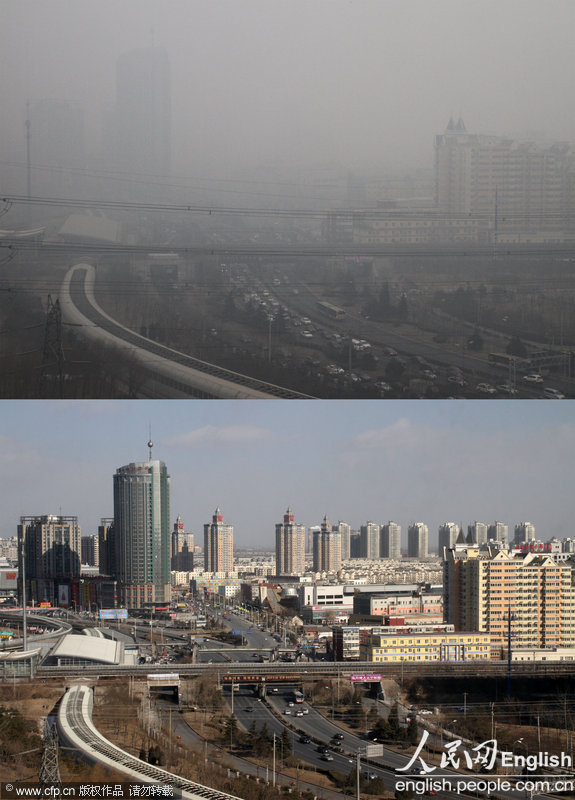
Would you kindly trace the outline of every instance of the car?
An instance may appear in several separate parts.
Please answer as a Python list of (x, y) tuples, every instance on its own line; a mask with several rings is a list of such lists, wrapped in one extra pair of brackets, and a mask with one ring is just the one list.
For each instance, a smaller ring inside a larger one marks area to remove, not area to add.
[(308, 330), (304, 330), (301, 332), (301, 336), (308, 339), (313, 338), (313, 334)]
[(291, 715), (292, 713), (291, 709), (287, 708), (283, 711), (284, 715)]
[(558, 390), (550, 387), (545, 387), (543, 391), (544, 397), (550, 399), (565, 399), (565, 395)]
[(303, 715), (308, 715), (309, 713), (309, 709), (307, 708), (303, 708), (302, 711)]
[(300, 743), (310, 743), (310, 737), (306, 735), (302, 735), (299, 739)]
[(325, 754), (329, 753), (329, 750), (325, 745), (319, 744), (316, 749), (317, 749), (317, 752)]
[(418, 712), (422, 715), (432, 715), (433, 713), (434, 712), (428, 709), (422, 709)]
[(542, 376), (536, 373), (529, 373), (531, 374), (524, 375), (522, 379), (527, 383), (540, 384), (544, 382)]
[(459, 386), (463, 386), (465, 385), (465, 381), (462, 376), (456, 374), (454, 375), (450, 375), (448, 378), (448, 382), (459, 385)]
[(246, 712), (253, 712), (254, 710), (254, 708), (252, 707), (248, 707), (244, 710), (246, 710)]
[(296, 710), (296, 716), (300, 717), (304, 715), (304, 714), (302, 710), (298, 710), (297, 712)]
[(294, 705), (294, 702), (289, 702), (288, 705), (290, 708), (294, 707), (295, 703)]
[(331, 738), (335, 740), (341, 741), (344, 739), (344, 735), (341, 733), (337, 733)]
[(374, 780), (378, 777), (376, 773), (372, 772), (365, 772), (364, 771), (363, 776), (366, 780)]
[(477, 391), (487, 394), (491, 395), (496, 393), (495, 388), (491, 385), (487, 383), (479, 383), (476, 387)]
[(512, 384), (508, 383), (504, 383), (496, 386), (497, 391), (506, 394), (514, 395), (518, 393), (516, 388)]
[(325, 753), (321, 755), (320, 758), (325, 761), (334, 761), (333, 756), (328, 753)]

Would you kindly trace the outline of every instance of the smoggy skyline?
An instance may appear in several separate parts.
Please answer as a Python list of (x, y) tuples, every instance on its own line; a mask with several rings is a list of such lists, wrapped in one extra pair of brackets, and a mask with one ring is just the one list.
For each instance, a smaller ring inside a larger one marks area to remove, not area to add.
[(112, 476), (117, 468), (133, 461), (147, 461), (150, 425), (154, 444), (153, 458), (165, 461), (171, 478), (171, 524), (179, 514), (201, 544), (204, 525), (219, 505), (226, 521), (234, 525), (235, 547), (273, 549), (275, 525), (290, 505), (298, 521), (308, 526), (319, 524), (325, 513), (333, 524), (339, 519), (357, 527), (369, 520), (382, 524), (391, 519), (401, 524), (404, 544), (410, 522), (423, 521), (429, 526), (431, 550), (436, 548), (438, 526), (447, 520), (460, 523), (504, 521), (511, 527), (522, 520), (535, 523), (537, 539), (573, 536), (571, 494), (575, 429), (572, 402), (540, 401), (197, 401), (2, 401), (0, 430), (3, 515), (0, 536), (14, 536), (20, 516), (42, 514), (78, 515), (83, 535), (96, 533), (100, 517), (113, 516)]
[(293, 182), (294, 194), (305, 184), (309, 196), (333, 175), (332, 169), (357, 171), (374, 181), (387, 171), (433, 168), (433, 136), (444, 131), (450, 116), (463, 118), (470, 132), (561, 140), (571, 140), (575, 124), (575, 109), (569, 101), (575, 58), (570, 36), (575, 24), (575, 7), (570, 0), (434, 0), (294, 0), (284, 3), (261, 0), (125, 0), (121, 3), (91, 0), (3, 1), (0, 14), (0, 100), (3, 110), (3, 139), (0, 162), (20, 163), (24, 185), (26, 103), (55, 98), (83, 109), (87, 151), (100, 159), (102, 196), (112, 194), (117, 176), (102, 177), (107, 166), (102, 121), (116, 101), (117, 57), (136, 48), (164, 48), (170, 61), (171, 83), (172, 173), (229, 202), (238, 188), (225, 187), (229, 178), (244, 180), (242, 192), (256, 201), (270, 175)]

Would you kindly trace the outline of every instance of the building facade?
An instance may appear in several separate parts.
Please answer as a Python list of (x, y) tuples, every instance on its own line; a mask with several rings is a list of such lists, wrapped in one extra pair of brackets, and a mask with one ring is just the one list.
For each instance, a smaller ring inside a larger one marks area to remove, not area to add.
[(76, 516), (46, 515), (34, 517), (21, 517), (18, 527), (18, 535), (19, 549), (24, 551), (25, 575), (23, 576), (21, 558), (19, 562), (19, 583), (26, 579), (27, 598), (38, 603), (46, 602), (57, 605), (68, 606), (70, 601), (69, 588), (71, 582), (81, 576), (81, 529)]
[(204, 525), (204, 571), (214, 573), (229, 573), (234, 571), (233, 540), (233, 525), (224, 522), (221, 510), (217, 507), (211, 522)]
[(575, 593), (573, 564), (568, 562), (557, 563), (551, 554), (513, 552), (487, 547), (447, 551), (444, 563), (444, 619), (458, 630), (469, 630), (490, 633), (494, 646), (504, 647), (510, 634), (513, 648), (540, 648), (569, 647), (575, 645)]
[(401, 526), (394, 522), (390, 521), (381, 527), (380, 536), (380, 553), (382, 558), (388, 558), (397, 560), (401, 559)]
[(276, 524), (275, 535), (275, 546), (276, 575), (303, 575), (305, 571), (305, 525), (296, 523), (293, 511), (289, 507), (283, 517), (283, 523)]
[(360, 544), (361, 558), (375, 560), (380, 558), (380, 525), (369, 521), (360, 527)]
[(190, 532), (185, 532), (184, 525), (180, 516), (178, 516), (172, 530), (171, 539), (171, 570), (186, 572), (192, 571), (194, 567), (194, 534)]
[(410, 525), (408, 529), (408, 557), (419, 558), (426, 558), (428, 555), (428, 526), (421, 522), (417, 522)]
[(328, 519), (326, 515), (322, 522), (320, 530), (314, 532), (313, 539), (313, 571), (331, 573), (338, 572), (341, 568), (341, 537), (339, 532), (333, 531)]
[(115, 571), (119, 586), (121, 602), (129, 608), (140, 608), (148, 604), (168, 603), (171, 597), (170, 580), (170, 550), (169, 527), (170, 479), (164, 462), (151, 459), (151, 448), (150, 444), (150, 459), (146, 462), (134, 462), (119, 468), (114, 476), (114, 519)]

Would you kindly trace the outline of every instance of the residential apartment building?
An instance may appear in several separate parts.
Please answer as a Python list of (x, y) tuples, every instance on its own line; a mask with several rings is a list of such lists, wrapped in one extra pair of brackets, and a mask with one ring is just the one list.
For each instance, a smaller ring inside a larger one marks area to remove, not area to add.
[(275, 551), (276, 575), (280, 576), (295, 575), (303, 575), (305, 571), (305, 525), (296, 523), (293, 511), (288, 507), (281, 523), (276, 524), (276, 538)]
[(339, 532), (333, 531), (326, 515), (322, 522), (320, 530), (313, 533), (313, 572), (337, 573), (341, 568), (341, 538)]
[(24, 550), (25, 576), (22, 567), (22, 559), (19, 560), (19, 583), (26, 579), (27, 598), (38, 603), (43, 602), (59, 605), (68, 606), (70, 599), (69, 588), (72, 581), (80, 578), (81, 570), (81, 530), (77, 516), (46, 515), (38, 516), (21, 517), (18, 527), (18, 540), (20, 553)]
[(518, 545), (535, 540), (535, 526), (529, 522), (520, 522), (514, 526), (514, 544)]
[(211, 522), (204, 525), (204, 571), (215, 573), (229, 573), (234, 571), (233, 542), (233, 525), (224, 522), (221, 510), (217, 507)]
[(372, 560), (380, 559), (380, 525), (369, 521), (360, 527), (360, 557)]
[(343, 561), (348, 560), (351, 556), (351, 526), (345, 522), (339, 521), (336, 525), (332, 526), (334, 531), (340, 534), (341, 552), (341, 560)]
[(461, 118), (456, 124), (452, 119), (443, 134), (435, 136), (436, 205), (439, 212), (455, 214), (467, 214), (470, 218), (482, 220), (493, 236), (502, 240), (526, 242), (556, 240), (573, 230), (573, 151), (567, 143), (542, 145), (532, 142), (522, 142), (501, 136), (469, 134)]
[(171, 537), (171, 570), (186, 572), (192, 571), (194, 567), (194, 534), (185, 530), (184, 524), (180, 516), (178, 516), (173, 526)]
[(500, 647), (506, 644), (510, 629), (513, 648), (540, 648), (569, 647), (575, 645), (575, 593), (573, 564), (569, 562), (557, 563), (551, 554), (510, 552), (488, 547), (446, 551), (444, 564), (444, 619), (458, 630), (485, 632), (490, 634), (493, 645)]
[(428, 526), (421, 522), (417, 522), (410, 525), (408, 529), (408, 557), (417, 558), (426, 558), (428, 555)]
[(441, 557), (445, 548), (451, 548), (455, 546), (459, 535), (460, 530), (459, 525), (453, 522), (445, 522), (438, 528), (438, 553)]
[(380, 554), (382, 558), (386, 558), (398, 560), (401, 559), (401, 526), (393, 521), (387, 521), (389, 522), (381, 526), (380, 533)]
[(427, 630), (420, 632), (407, 631), (402, 633), (396, 626), (387, 631), (383, 629), (373, 629), (373, 632), (360, 631), (360, 660), (378, 663), (425, 662), (452, 662), (485, 661), (490, 660), (491, 650), (490, 636), (486, 634)]

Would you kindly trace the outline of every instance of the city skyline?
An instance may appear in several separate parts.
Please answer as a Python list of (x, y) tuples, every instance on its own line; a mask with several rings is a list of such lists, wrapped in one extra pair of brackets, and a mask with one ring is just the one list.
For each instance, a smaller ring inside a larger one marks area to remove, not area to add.
[(402, 548), (406, 550), (408, 525), (421, 519), (429, 528), (430, 550), (436, 551), (438, 527), (449, 519), (465, 527), (475, 519), (491, 525), (497, 519), (513, 527), (524, 519), (534, 523), (537, 539), (572, 537), (568, 495), (575, 427), (571, 403), (483, 401), (293, 402), (269, 401), (127, 401), (29, 402), (3, 401), (0, 432), (4, 510), (0, 536), (14, 537), (20, 516), (52, 514), (77, 515), (84, 536), (96, 533), (101, 518), (113, 516), (112, 474), (119, 464), (145, 460), (150, 425), (155, 456), (165, 463), (172, 480), (170, 527), (178, 515), (199, 542), (203, 526), (217, 506), (233, 524), (235, 548), (274, 550), (276, 526), (288, 505), (305, 528), (320, 524), (325, 514), (334, 524), (340, 519), (356, 529), (370, 520), (382, 525), (391, 519), (402, 526)]

